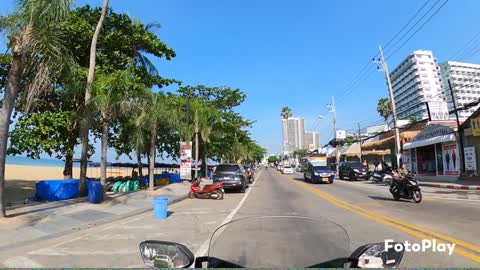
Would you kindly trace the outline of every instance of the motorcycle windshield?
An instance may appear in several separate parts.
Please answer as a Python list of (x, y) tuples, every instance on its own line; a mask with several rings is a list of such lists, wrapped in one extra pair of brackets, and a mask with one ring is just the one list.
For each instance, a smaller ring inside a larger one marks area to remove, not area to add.
[[(225, 224), (217, 229), (211, 237), (209, 249), (209, 260), (208, 267), (237, 267), (252, 268), (309, 267), (337, 259), (349, 257), (350, 253), (350, 239), (344, 228), (337, 224), (324, 219), (288, 216), (264, 216), (260, 217), (250, 217), (237, 220)], [(323, 265), (322, 267), (329, 267), (329, 265)], [(233, 265), (225, 264), (227, 262)]]

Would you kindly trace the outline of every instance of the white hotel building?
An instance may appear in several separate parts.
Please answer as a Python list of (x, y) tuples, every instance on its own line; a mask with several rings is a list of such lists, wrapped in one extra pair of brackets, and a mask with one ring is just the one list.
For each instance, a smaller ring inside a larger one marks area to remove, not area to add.
[(411, 117), (415, 117), (419, 120), (428, 118), (428, 113), (425, 101), (443, 101), (442, 90), (442, 84), (441, 86), (439, 67), (431, 51), (417, 50), (410, 55), (397, 66), (390, 74), (397, 115), (399, 120), (407, 119)]
[[(476, 101), (480, 100), (480, 65), (476, 64), (460, 62), (447, 61), (447, 62), (440, 64), (441, 70), (443, 89), (443, 95), (450, 111), (454, 109), (452, 101), (451, 93), (449, 89), (448, 80), (450, 80), (457, 108), (462, 107), (467, 104)], [(458, 110), (459, 118), (465, 120), (480, 107), (478, 105), (467, 110)]]

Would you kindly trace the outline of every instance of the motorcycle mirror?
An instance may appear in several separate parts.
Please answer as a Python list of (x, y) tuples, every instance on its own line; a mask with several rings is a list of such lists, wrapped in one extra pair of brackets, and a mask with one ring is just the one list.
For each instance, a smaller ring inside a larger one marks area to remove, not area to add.
[[(403, 257), (404, 253), (404, 248), (402, 243), (395, 242), (390, 244), (391, 247), (387, 249), (384, 243), (380, 243), (368, 244), (360, 247), (350, 256), (358, 259), (357, 265), (354, 267), (361, 268), (396, 268), (400, 263)], [(393, 247), (397, 246), (401, 245), (402, 247), (400, 251), (396, 251)]]
[(193, 264), (194, 260), (194, 255), (188, 248), (181, 244), (173, 242), (159, 241), (152, 240), (148, 240), (143, 242), (139, 244), (140, 253), (144, 262), (148, 267), (155, 268), (186, 268)]

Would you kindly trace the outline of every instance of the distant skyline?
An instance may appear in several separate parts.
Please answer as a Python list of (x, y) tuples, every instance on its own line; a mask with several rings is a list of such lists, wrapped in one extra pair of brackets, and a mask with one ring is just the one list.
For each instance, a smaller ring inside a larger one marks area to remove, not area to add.
[[(175, 49), (177, 56), (172, 61), (154, 60), (162, 76), (181, 80), (186, 85), (228, 86), (242, 89), (248, 97), (237, 111), (255, 122), (251, 132), (256, 140), (271, 153), (282, 152), (282, 129), (279, 112), (283, 106), (290, 106), (294, 116), (302, 116), (306, 123), (306, 131), (320, 131), (321, 145), (327, 142), (333, 137), (332, 117), (326, 107), (334, 94), (337, 103), (337, 125), (338, 129), (355, 130), (359, 121), (362, 126), (383, 122), (376, 111), (376, 105), (379, 98), (388, 96), (384, 73), (374, 72), (375, 66), (368, 66), (365, 76), (356, 77), (365, 65), (377, 54), (379, 45), (384, 45), (390, 70), (394, 69), (406, 56), (416, 50), (432, 50), (439, 63), (449, 60), (479, 63), (480, 39), (473, 43), (471, 53), (455, 59), (450, 59), (479, 32), (480, 18), (480, 0), (448, 1), (442, 9), (402, 47), (403, 43), (445, 0), (363, 1), (317, 1), (313, 0), (295, 1), (264, 0), (260, 1), (166, 0), (162, 1), (148, 0), (124, 1), (113, 0), (109, 2), (115, 12), (125, 12), (144, 23), (157, 22), (163, 25), (157, 34), (167, 45)], [(404, 32), (432, 6), (432, 11), (398, 43), (392, 42), (385, 46), (425, 3), (425, 8), (397, 38), (402, 37)], [(0, 1), (0, 16), (12, 10), (12, 1)], [(76, 5), (101, 5), (101, 0), (79, 0)], [(98, 141), (95, 145), (97, 150), (92, 160), (99, 161), (100, 149)], [(6, 40), (3, 36), (0, 40), (0, 50), (5, 48)], [(116, 154), (110, 149), (108, 160), (112, 161)], [(318, 115), (326, 116), (323, 120), (318, 119)], [(129, 160), (122, 156), (121, 161)]]

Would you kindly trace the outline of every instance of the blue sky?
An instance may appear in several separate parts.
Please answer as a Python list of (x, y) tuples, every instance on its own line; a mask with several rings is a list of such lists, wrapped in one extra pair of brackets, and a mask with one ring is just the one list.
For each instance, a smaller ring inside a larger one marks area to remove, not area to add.
[[(188, 85), (202, 84), (212, 86), (224, 85), (242, 89), (247, 95), (247, 101), (237, 110), (250, 119), (257, 121), (251, 130), (254, 138), (271, 153), (278, 153), (281, 149), (280, 109), (284, 106), (292, 107), (294, 116), (305, 117), (307, 129), (320, 131), (322, 143), (326, 143), (332, 136), (332, 118), (325, 108), (334, 94), (340, 101), (337, 106), (338, 128), (355, 129), (359, 120), (362, 125), (380, 121), (376, 111), (377, 99), (388, 95), (383, 73), (374, 72), (345, 95), (345, 87), (378, 51), (378, 45), (386, 43), (398, 32), (426, 1), (413, 0), (391, 1), (380, 0), (358, 1), (351, 0), (317, 1), (244, 0), (240, 1), (186, 0), (134, 0), (111, 0), (111, 5), (116, 12), (125, 12), (145, 23), (158, 22), (163, 26), (158, 32), (159, 37), (177, 51), (177, 57), (171, 61), (155, 60), (162, 76), (179, 79)], [(461, 60), (480, 62), (479, 54), (461, 59), (449, 59), (471, 39), (480, 29), (480, 0), (450, 0), (413, 38), (387, 60), (391, 69), (410, 53), (418, 49), (432, 50), (438, 61)], [(0, 4), (0, 15), (11, 9), (11, 2), (3, 0)], [(87, 4), (100, 5), (102, 0), (82, 0), (77, 2), (77, 6)], [(421, 17), (437, 0), (430, 0), (425, 9), (417, 18)], [(389, 50), (388, 56), (404, 42), (400, 42)], [(327, 116), (325, 120), (317, 120), (318, 114)], [(430, 16), (426, 15), (412, 33)], [(442, 0), (433, 8), (433, 12), (442, 4)], [(100, 159), (98, 150), (93, 160)]]

